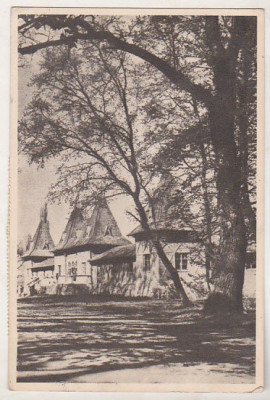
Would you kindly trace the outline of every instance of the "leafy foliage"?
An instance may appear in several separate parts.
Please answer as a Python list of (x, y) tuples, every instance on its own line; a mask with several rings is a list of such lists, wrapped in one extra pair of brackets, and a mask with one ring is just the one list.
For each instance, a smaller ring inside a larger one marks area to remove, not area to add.
[[(210, 16), (114, 16), (34, 15), (21, 17), (19, 27), (20, 37), (19, 52), (23, 55), (32, 54), (39, 50), (43, 52), (41, 72), (34, 81), (38, 91), (21, 123), (20, 149), (29, 154), (30, 160), (42, 165), (47, 158), (61, 156), (63, 163), (59, 170), (61, 195), (77, 192), (79, 197), (86, 193), (96, 200), (101, 193), (112, 196), (124, 193), (133, 198), (139, 218), (147, 229), (149, 218), (154, 218), (155, 187), (162, 178), (171, 176), (176, 185), (175, 195), (171, 197), (175, 205), (172, 215), (188, 215), (188, 221), (197, 220), (211, 247), (212, 235), (219, 234), (219, 254), (215, 258), (216, 290), (226, 291), (240, 310), (247, 237), (255, 237), (256, 149), (256, 17)], [(77, 165), (71, 165), (71, 160), (77, 160)]]

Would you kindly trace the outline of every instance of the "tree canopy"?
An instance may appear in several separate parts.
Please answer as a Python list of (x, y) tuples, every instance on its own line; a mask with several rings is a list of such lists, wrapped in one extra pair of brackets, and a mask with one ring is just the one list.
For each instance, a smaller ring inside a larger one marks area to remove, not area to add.
[[(61, 173), (62, 194), (70, 192), (73, 183), (82, 192), (97, 194), (105, 191), (113, 196), (123, 192), (134, 199), (140, 219), (148, 230), (148, 213), (154, 218), (152, 205), (153, 183), (164, 173), (173, 174), (178, 183), (179, 195), (194, 198), (196, 184), (199, 189), (203, 215), (208, 217), (209, 227), (218, 216), (219, 236), (219, 251), (214, 261), (215, 292), (223, 292), (235, 309), (242, 309), (242, 290), (247, 239), (250, 234), (254, 236), (256, 219), (254, 210), (256, 149), (256, 17), (210, 16), (122, 16), (29, 15), (20, 17), (19, 32), (20, 36), (19, 53), (23, 56), (42, 50), (41, 72), (34, 80), (37, 92), (21, 124), (21, 146), (34, 162), (43, 163), (46, 158), (61, 154), (63, 162)], [(76, 165), (70, 165), (71, 158), (78, 161)], [(175, 173), (182, 168), (183, 174)]]

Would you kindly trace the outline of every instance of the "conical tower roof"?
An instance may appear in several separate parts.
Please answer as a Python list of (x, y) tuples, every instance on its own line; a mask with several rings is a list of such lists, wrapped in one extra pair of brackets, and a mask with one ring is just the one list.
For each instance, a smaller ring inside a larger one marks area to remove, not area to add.
[(106, 201), (104, 200), (94, 207), (92, 214), (90, 218), (84, 218), (81, 210), (77, 208), (74, 209), (71, 214), (60, 241), (55, 250), (57, 252), (64, 250), (86, 247), (103, 246), (109, 248), (122, 245), (131, 244), (128, 240), (122, 236), (116, 221), (111, 212)]
[(63, 249), (71, 247), (75, 244), (78, 239), (78, 235), (82, 235), (81, 234), (85, 228), (84, 227), (85, 221), (81, 210), (77, 207), (75, 207), (71, 213), (68, 221), (58, 244), (55, 249), (56, 250)]
[(91, 216), (87, 221), (87, 226), (90, 227), (88, 237), (93, 240), (97, 239), (101, 237), (107, 236), (122, 237), (121, 233), (117, 223), (105, 200), (104, 200), (97, 205), (96, 205)]
[(22, 258), (40, 258), (53, 257), (52, 251), (55, 246), (52, 238), (50, 232), (48, 217), (47, 205), (46, 202), (44, 206), (40, 212), (40, 221), (36, 231), (29, 249), (23, 256)]

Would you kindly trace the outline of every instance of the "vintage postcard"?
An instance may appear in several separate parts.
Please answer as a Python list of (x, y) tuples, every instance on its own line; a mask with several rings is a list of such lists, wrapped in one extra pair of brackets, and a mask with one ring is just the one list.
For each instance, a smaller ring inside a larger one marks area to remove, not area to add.
[(169, 9), (13, 8), (12, 13), (11, 137), (10, 174), (10, 336), (9, 385), (12, 390), (73, 391), (255, 392), (263, 389), (263, 260), (264, 220), (263, 199), (264, 93), (264, 11), (259, 9)]

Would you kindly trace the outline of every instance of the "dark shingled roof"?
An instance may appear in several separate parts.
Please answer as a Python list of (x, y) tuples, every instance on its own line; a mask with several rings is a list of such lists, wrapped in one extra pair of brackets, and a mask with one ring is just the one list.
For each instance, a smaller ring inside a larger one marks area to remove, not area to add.
[(93, 257), (90, 261), (92, 265), (97, 265), (113, 263), (118, 262), (134, 262), (136, 259), (136, 248), (134, 244), (129, 244), (131, 245), (120, 246), (116, 247), (105, 252), (97, 256)]
[(31, 250), (23, 255), (23, 258), (30, 257), (49, 258), (53, 258), (54, 256), (53, 252), (49, 250), (43, 249), (34, 249), (32, 252)]
[(49, 226), (49, 222), (47, 218), (47, 204), (41, 209), (40, 217), (40, 221), (38, 227), (36, 231), (29, 249), (24, 253), (22, 257), (23, 259), (27, 258), (36, 257), (52, 257), (54, 256), (52, 252), (55, 246), (51, 236)]
[(52, 258), (48, 258), (50, 259), (47, 259), (43, 261), (38, 263), (34, 263), (34, 265), (30, 268), (32, 269), (36, 269), (50, 267), (54, 267), (54, 259)]
[[(176, 232), (185, 231), (191, 232), (193, 230), (189, 227), (184, 225), (177, 222), (160, 221), (158, 222), (149, 224), (150, 226), (151, 231), (155, 232), (158, 231), (172, 231)], [(139, 225), (129, 233), (128, 236), (135, 236), (138, 234), (145, 232), (141, 225)]]
[(75, 208), (72, 212), (58, 245), (56, 246), (55, 251), (58, 251), (82, 247), (86, 246), (103, 245), (110, 247), (130, 244), (130, 241), (123, 237), (115, 220), (106, 202), (104, 201), (96, 205), (90, 218), (84, 219), (82, 212), (79, 208)]

